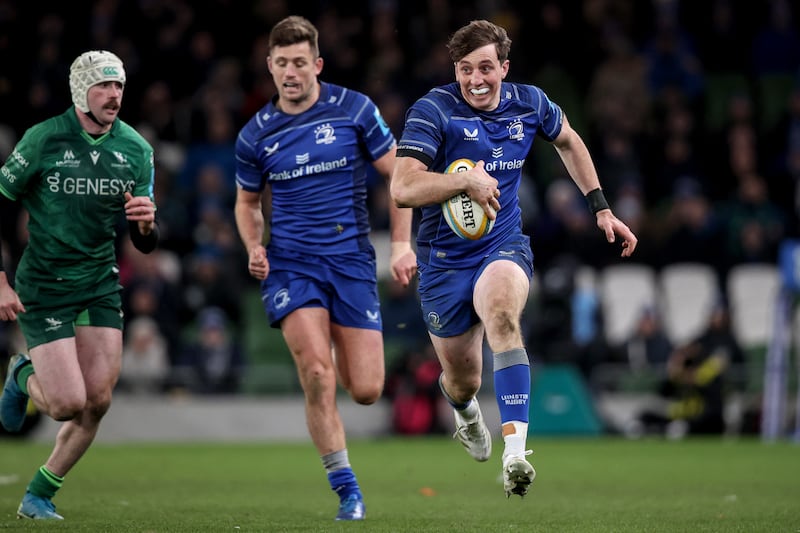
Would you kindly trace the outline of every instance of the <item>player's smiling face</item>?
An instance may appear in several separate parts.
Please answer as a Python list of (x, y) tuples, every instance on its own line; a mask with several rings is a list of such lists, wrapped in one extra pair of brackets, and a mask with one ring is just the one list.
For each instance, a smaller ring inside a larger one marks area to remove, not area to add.
[(499, 105), (501, 83), (507, 74), (509, 66), (509, 60), (499, 61), (494, 43), (488, 44), (473, 51), (455, 63), (455, 74), (462, 94), (465, 99), (473, 108), (484, 111), (491, 111)]
[(315, 103), (319, 92), (317, 78), (322, 69), (323, 60), (319, 57), (315, 57), (308, 42), (304, 42), (286, 46), (277, 46), (272, 49), (268, 61), (268, 67), (278, 92), (278, 106), (286, 113), (298, 113), (304, 111)]

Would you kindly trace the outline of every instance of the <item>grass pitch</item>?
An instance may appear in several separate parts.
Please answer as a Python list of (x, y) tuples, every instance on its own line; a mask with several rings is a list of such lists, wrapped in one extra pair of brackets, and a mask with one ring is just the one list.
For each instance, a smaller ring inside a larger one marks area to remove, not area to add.
[(765, 532), (800, 532), (800, 446), (787, 443), (764, 444), (756, 440), (629, 441), (613, 438), (585, 439), (528, 439), (538, 476), (527, 497), (506, 499), (499, 476), (501, 442), (496, 444), (494, 457), (486, 463), (474, 463), (455, 440), (445, 437), (350, 441), (350, 457), (366, 497), (367, 521), (356, 523), (334, 522), (338, 499), (329, 488), (321, 463), (311, 444), (198, 444), (96, 445), (69, 475), (54, 502), (67, 520), (57, 523), (15, 519), (15, 512), (29, 479), (50, 451), (47, 445), (0, 439), (0, 530), (104, 532), (288, 532), (292, 531), (435, 532)]

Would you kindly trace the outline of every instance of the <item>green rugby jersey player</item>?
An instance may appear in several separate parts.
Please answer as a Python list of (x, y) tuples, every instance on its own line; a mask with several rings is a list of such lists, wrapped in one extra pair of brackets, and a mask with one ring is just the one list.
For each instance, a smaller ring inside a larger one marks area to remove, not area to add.
[(121, 368), (123, 324), (119, 277), (114, 247), (117, 223), (124, 212), (133, 244), (145, 254), (155, 249), (158, 239), (153, 192), (154, 160), (152, 147), (139, 133), (118, 118), (126, 77), (122, 61), (110, 51), (91, 51), (82, 54), (71, 64), (69, 82), (73, 104), (65, 113), (36, 124), (27, 130), (0, 170), (0, 193), (12, 201), (19, 201), (29, 214), (29, 240), (16, 270), (13, 289), (0, 263), (0, 320), (16, 320), (25, 338), (29, 355), (18, 354), (11, 358), (0, 404), (0, 422), (10, 433), (22, 429), (29, 398), (39, 411), (62, 423), (52, 452), (30, 481), (16, 515), (21, 518), (62, 519), (51, 501), (67, 474), (89, 448), (107, 409)]

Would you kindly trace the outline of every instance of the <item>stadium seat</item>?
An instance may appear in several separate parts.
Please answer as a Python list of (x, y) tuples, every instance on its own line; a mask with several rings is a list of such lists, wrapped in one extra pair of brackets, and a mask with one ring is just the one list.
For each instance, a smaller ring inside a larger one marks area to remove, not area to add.
[(617, 346), (629, 338), (634, 330), (638, 319), (644, 307), (656, 305), (656, 272), (651, 266), (635, 263), (609, 265), (600, 272), (598, 280), (598, 289), (604, 321), (604, 331), (607, 342), (613, 346)]
[(671, 342), (676, 346), (689, 341), (701, 333), (707, 324), (711, 308), (719, 294), (719, 286), (716, 272), (709, 265), (697, 263), (675, 263), (664, 267), (659, 274), (659, 305), (663, 317), (665, 330)]
[(731, 326), (739, 342), (744, 349), (763, 347), (768, 344), (771, 333), (771, 327), (777, 293), (780, 282), (780, 275), (776, 265), (767, 263), (738, 264), (730, 270), (727, 280), (727, 292), (731, 314)]

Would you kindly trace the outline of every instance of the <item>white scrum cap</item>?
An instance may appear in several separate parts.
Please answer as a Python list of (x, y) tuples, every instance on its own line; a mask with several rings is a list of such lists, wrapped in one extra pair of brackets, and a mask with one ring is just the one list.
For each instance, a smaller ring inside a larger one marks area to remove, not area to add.
[(89, 113), (88, 98), (88, 89), (97, 84), (109, 81), (118, 81), (124, 85), (126, 81), (126, 75), (121, 59), (113, 53), (106, 51), (88, 51), (77, 57), (73, 62), (70, 68), (69, 82), (73, 102), (77, 108), (85, 113)]

